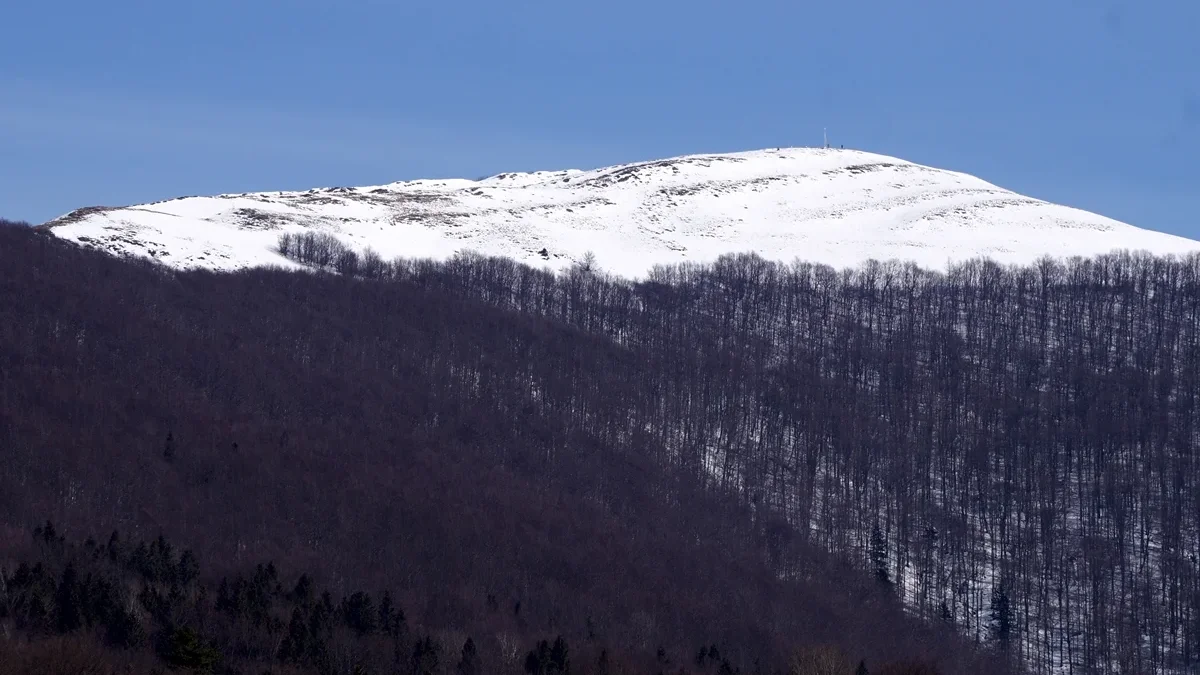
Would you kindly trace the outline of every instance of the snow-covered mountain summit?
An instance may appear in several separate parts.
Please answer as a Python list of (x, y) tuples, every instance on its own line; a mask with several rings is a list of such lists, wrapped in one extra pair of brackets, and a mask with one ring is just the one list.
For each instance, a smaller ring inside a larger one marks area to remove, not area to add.
[(949, 261), (984, 256), (1003, 262), (1027, 262), (1046, 254), (1057, 256), (1090, 255), (1125, 248), (1164, 254), (1200, 250), (1200, 242), (1135, 227), (1080, 210), (1025, 197), (971, 176), (859, 151), (793, 147), (733, 154), (697, 155), (590, 170), (500, 174), (483, 180), (422, 180), (367, 187), (189, 197), (125, 208), (92, 207), (78, 210), (45, 224), (58, 236), (116, 254), (152, 256), (171, 266), (231, 269), (267, 264), (291, 265), (274, 250), (280, 233), (314, 230), (331, 233), (356, 250), (370, 247), (385, 257), (444, 257), (464, 249), (511, 257), (525, 263), (564, 267), (591, 251), (602, 270), (639, 277), (655, 264), (712, 260), (724, 253), (753, 251), (769, 259), (788, 261), (798, 258), (843, 267), (871, 258), (908, 260), (939, 269)]

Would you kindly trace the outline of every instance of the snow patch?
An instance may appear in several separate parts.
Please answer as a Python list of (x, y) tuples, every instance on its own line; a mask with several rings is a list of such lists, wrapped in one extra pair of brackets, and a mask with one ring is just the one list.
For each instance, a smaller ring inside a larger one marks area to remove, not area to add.
[(870, 259), (900, 259), (938, 270), (953, 261), (985, 256), (1003, 263), (1026, 263), (1042, 256), (1087, 256), (1119, 249), (1146, 250), (1156, 254), (1182, 254), (1200, 249), (1200, 242), (1138, 228), (1099, 215), (1018, 195), (971, 176), (855, 150), (793, 148), (718, 155), (696, 155), (596, 169), (502, 174), (479, 180), (415, 180), (384, 185), (180, 198), (145, 206), (82, 208), (46, 224), (55, 235), (119, 255), (152, 256), (171, 266), (230, 270), (262, 265), (289, 265), (274, 249), (280, 232), (327, 231), (355, 250), (373, 249), (383, 256), (445, 259), (464, 250), (509, 257), (526, 264), (560, 269), (592, 252), (600, 269), (629, 277), (642, 277), (656, 264), (711, 261), (728, 252), (751, 252), (786, 263), (797, 258), (846, 268)]

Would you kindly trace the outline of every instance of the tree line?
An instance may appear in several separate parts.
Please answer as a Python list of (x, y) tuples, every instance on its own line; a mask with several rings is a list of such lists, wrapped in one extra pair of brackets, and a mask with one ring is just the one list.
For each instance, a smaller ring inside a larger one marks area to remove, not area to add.
[[(477, 675), (500, 670), (487, 664), (474, 639), (468, 635), (460, 645), (442, 645), (448, 634), (436, 638), (409, 624), (404, 611), (387, 591), (375, 597), (361, 590), (337, 599), (306, 574), (287, 580), (272, 562), (257, 565), (250, 574), (222, 578), (218, 584), (204, 577), (192, 551), (178, 551), (163, 536), (131, 546), (115, 531), (105, 541), (70, 542), (49, 523), (35, 528), (28, 556), (11, 572), (0, 572), (0, 619), (31, 641), (0, 641), (0, 656), (9, 666), (26, 660), (29, 672), (50, 672), (31, 659), (57, 650), (60, 660), (78, 665), (78, 672), (123, 672), (123, 668), (201, 672), (238, 672), (391, 673)], [(544, 639), (527, 653), (525, 673), (569, 672), (571, 651), (560, 635), (550, 649)]]
[[(414, 675), (473, 675), (515, 671), (510, 663), (518, 660), (525, 675), (605, 674), (631, 672), (627, 653), (594, 644), (594, 638), (575, 648), (561, 635), (532, 643), (522, 659), (513, 659), (522, 650), (516, 642), (478, 645), (473, 637), (450, 632), (431, 635), (412, 623), (387, 590), (375, 596), (359, 590), (337, 599), (305, 573), (290, 579), (271, 562), (257, 564), (250, 572), (216, 580), (203, 572), (192, 550), (179, 551), (162, 535), (149, 542), (125, 542), (115, 530), (106, 540), (70, 541), (49, 522), (34, 528), (23, 559), (13, 571), (0, 569), (0, 622), (26, 639), (0, 639), (0, 657), (8, 673), (61, 674), (180, 671), (198, 673), (404, 673)], [(651, 671), (732, 675), (739, 673), (715, 644), (701, 646), (693, 660), (684, 653), (673, 658), (663, 646), (656, 650)], [(846, 655), (834, 646), (814, 646), (797, 650), (787, 665), (789, 675), (830, 675), (852, 672)], [(936, 668), (918, 661), (883, 664), (873, 672), (883, 675), (934, 675)], [(859, 675), (872, 672), (862, 660), (854, 670)], [(506, 611), (492, 604), (491, 613)], [(680, 659), (678, 672), (670, 669)], [(769, 672), (757, 665), (754, 672)]]

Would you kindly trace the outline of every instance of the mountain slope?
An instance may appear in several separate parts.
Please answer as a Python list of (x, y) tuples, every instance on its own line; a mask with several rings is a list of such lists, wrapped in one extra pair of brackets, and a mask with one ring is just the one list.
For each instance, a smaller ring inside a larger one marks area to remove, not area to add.
[[(435, 675), (451, 675), (459, 646), (473, 635), (491, 675), (517, 675), (535, 642), (561, 635), (571, 643), (574, 674), (665, 672), (716, 675), (719, 662), (693, 667), (698, 646), (713, 645), (742, 673), (780, 672), (794, 647), (834, 643), (872, 666), (900, 658), (935, 658), (947, 675), (1014, 673), (955, 637), (948, 627), (916, 621), (854, 566), (812, 548), (772, 518), (753, 517), (744, 500), (668, 460), (666, 416), (653, 412), (664, 382), (708, 370), (678, 366), (714, 349), (709, 340), (624, 346), (556, 319), (495, 307), (443, 284), (457, 278), (449, 266), (423, 281), (368, 283), (348, 277), (259, 269), (230, 274), (178, 272), (138, 260), (120, 260), (0, 222), (0, 590), (0, 655), (0, 673), (11, 675), (5, 648), (15, 642), (16, 586), (3, 582), (25, 558), (26, 527), (51, 521), (73, 539), (119, 531), (125, 551), (161, 533), (203, 562), (212, 602), (220, 575), (249, 574), (260, 561), (278, 565), (286, 595), (302, 571), (336, 594), (392, 591), (416, 638), (431, 634), (449, 649)], [(269, 659), (279, 652), (291, 611), (281, 611), (275, 629), (253, 618), (255, 633), (228, 632), (226, 645), (249, 645)], [(561, 299), (569, 278), (537, 273)], [(614, 661), (606, 672), (592, 667), (603, 648)], [(412, 640), (395, 648), (407, 666)], [(198, 626), (217, 639), (220, 620)], [(54, 607), (58, 584), (49, 584), (44, 595)], [(673, 663), (669, 669), (654, 655), (661, 646)], [(657, 336), (666, 321), (641, 324)], [(238, 647), (230, 657), (254, 657), (253, 651)], [(392, 663), (364, 672), (397, 673)], [(191, 611), (167, 619), (197, 622)], [(245, 663), (233, 672), (262, 673)], [(392, 643), (376, 645), (392, 657)]]
[(1057, 256), (1090, 255), (1127, 247), (1162, 254), (1200, 250), (1200, 242), (1134, 227), (1095, 214), (1018, 195), (974, 177), (860, 151), (796, 148), (718, 155), (697, 155), (592, 170), (502, 174), (482, 180), (422, 180), (377, 186), (182, 198), (143, 206), (81, 209), (47, 224), (56, 235), (113, 253), (155, 257), (172, 266), (235, 269), (265, 264), (291, 264), (272, 250), (280, 232), (314, 228), (332, 233), (356, 249), (372, 248), (385, 257), (446, 257), (464, 248), (561, 269), (592, 251), (601, 268), (623, 275), (640, 276), (655, 264), (713, 260), (723, 253), (749, 251), (777, 260), (805, 259), (841, 267), (857, 264), (868, 258), (912, 260), (926, 267), (943, 268), (947, 262), (985, 255), (1002, 262), (1027, 262), (1045, 254)]

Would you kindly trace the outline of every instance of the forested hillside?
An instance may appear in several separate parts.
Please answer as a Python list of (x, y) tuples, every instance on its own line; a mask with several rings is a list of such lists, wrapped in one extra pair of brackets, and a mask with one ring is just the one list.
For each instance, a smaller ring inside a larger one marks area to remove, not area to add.
[[(149, 539), (162, 532), (212, 565), (212, 575), (243, 573), (265, 558), (294, 574), (309, 573), (342, 597), (357, 589), (389, 589), (424, 633), (474, 637), (495, 664), (508, 634), (531, 650), (539, 640), (605, 645), (635, 672), (655, 672), (659, 645), (675, 669), (694, 669), (698, 644), (717, 644), (730, 669), (783, 669), (797, 647), (836, 644), (857, 664), (921, 657), (951, 672), (985, 672), (1019, 662), (1035, 672), (1187, 673), (1200, 665), (1200, 476), (1195, 458), (1200, 352), (1200, 260), (1118, 255), (1009, 268), (978, 261), (940, 274), (888, 263), (844, 271), (799, 263), (785, 267), (749, 255), (656, 270), (645, 282), (616, 279), (583, 265), (559, 275), (469, 254), (441, 263), (358, 256), (325, 237), (285, 238), (279, 248), (295, 261), (341, 274), (257, 270), (231, 274), (171, 271), (146, 263), (106, 258), (25, 230), (0, 230), (0, 443), (0, 507), (7, 550), (20, 551), (30, 526), (49, 518), (66, 531)], [(515, 655), (502, 667), (521, 672)]]
[[(659, 268), (643, 283), (612, 279), (580, 266), (560, 278), (502, 260), (464, 256), (443, 266), (402, 261), (392, 265), (342, 249), (331, 237), (281, 237), (280, 250), (301, 263), (367, 278), (395, 279), (559, 321), (647, 354), (658, 368), (645, 370), (625, 403), (631, 436), (648, 435), (666, 454), (655, 459), (736, 493), (761, 522), (781, 515), (788, 537), (867, 564), (919, 616), (945, 621), (981, 642), (1002, 645), (1039, 672), (1191, 672), (1200, 665), (1200, 472), (1196, 457), (1200, 371), (1200, 256), (1177, 259), (1121, 254), (1008, 268), (982, 261), (953, 267), (944, 275), (896, 264), (873, 264), (842, 272), (810, 264), (781, 265), (750, 256), (727, 257), (717, 264)], [(784, 575), (791, 573), (787, 553), (775, 557)]]
[[(808, 405), (801, 400), (760, 396), (772, 382), (760, 365), (774, 348), (747, 316), (690, 313), (685, 285), (610, 283), (582, 270), (562, 278), (493, 261), (386, 265), (343, 258), (343, 270), (377, 278), (263, 270), (228, 274), (181, 272), (86, 251), (24, 227), (0, 226), (0, 658), (19, 672), (76, 672), (85, 661), (119, 673), (171, 667), (234, 673), (556, 673), (602, 673), (806, 673), (829, 653), (840, 652), (845, 672), (889, 672), (888, 663), (921, 661), (946, 673), (1010, 673), (995, 644), (975, 649), (947, 622), (922, 620), (901, 610), (902, 579), (871, 572), (861, 550), (840, 549), (796, 520), (777, 483), (753, 480), (748, 461), (791, 461), (762, 454), (771, 438), (758, 416), (767, 405)], [(875, 518), (887, 542), (876, 562), (891, 570), (895, 519)], [(404, 628), (384, 629), (384, 597), (404, 616)], [(479, 671), (462, 670), (468, 637), (475, 651)], [(795, 387), (796, 396), (821, 396), (821, 386)], [(830, 498), (829, 509), (854, 514)]]

